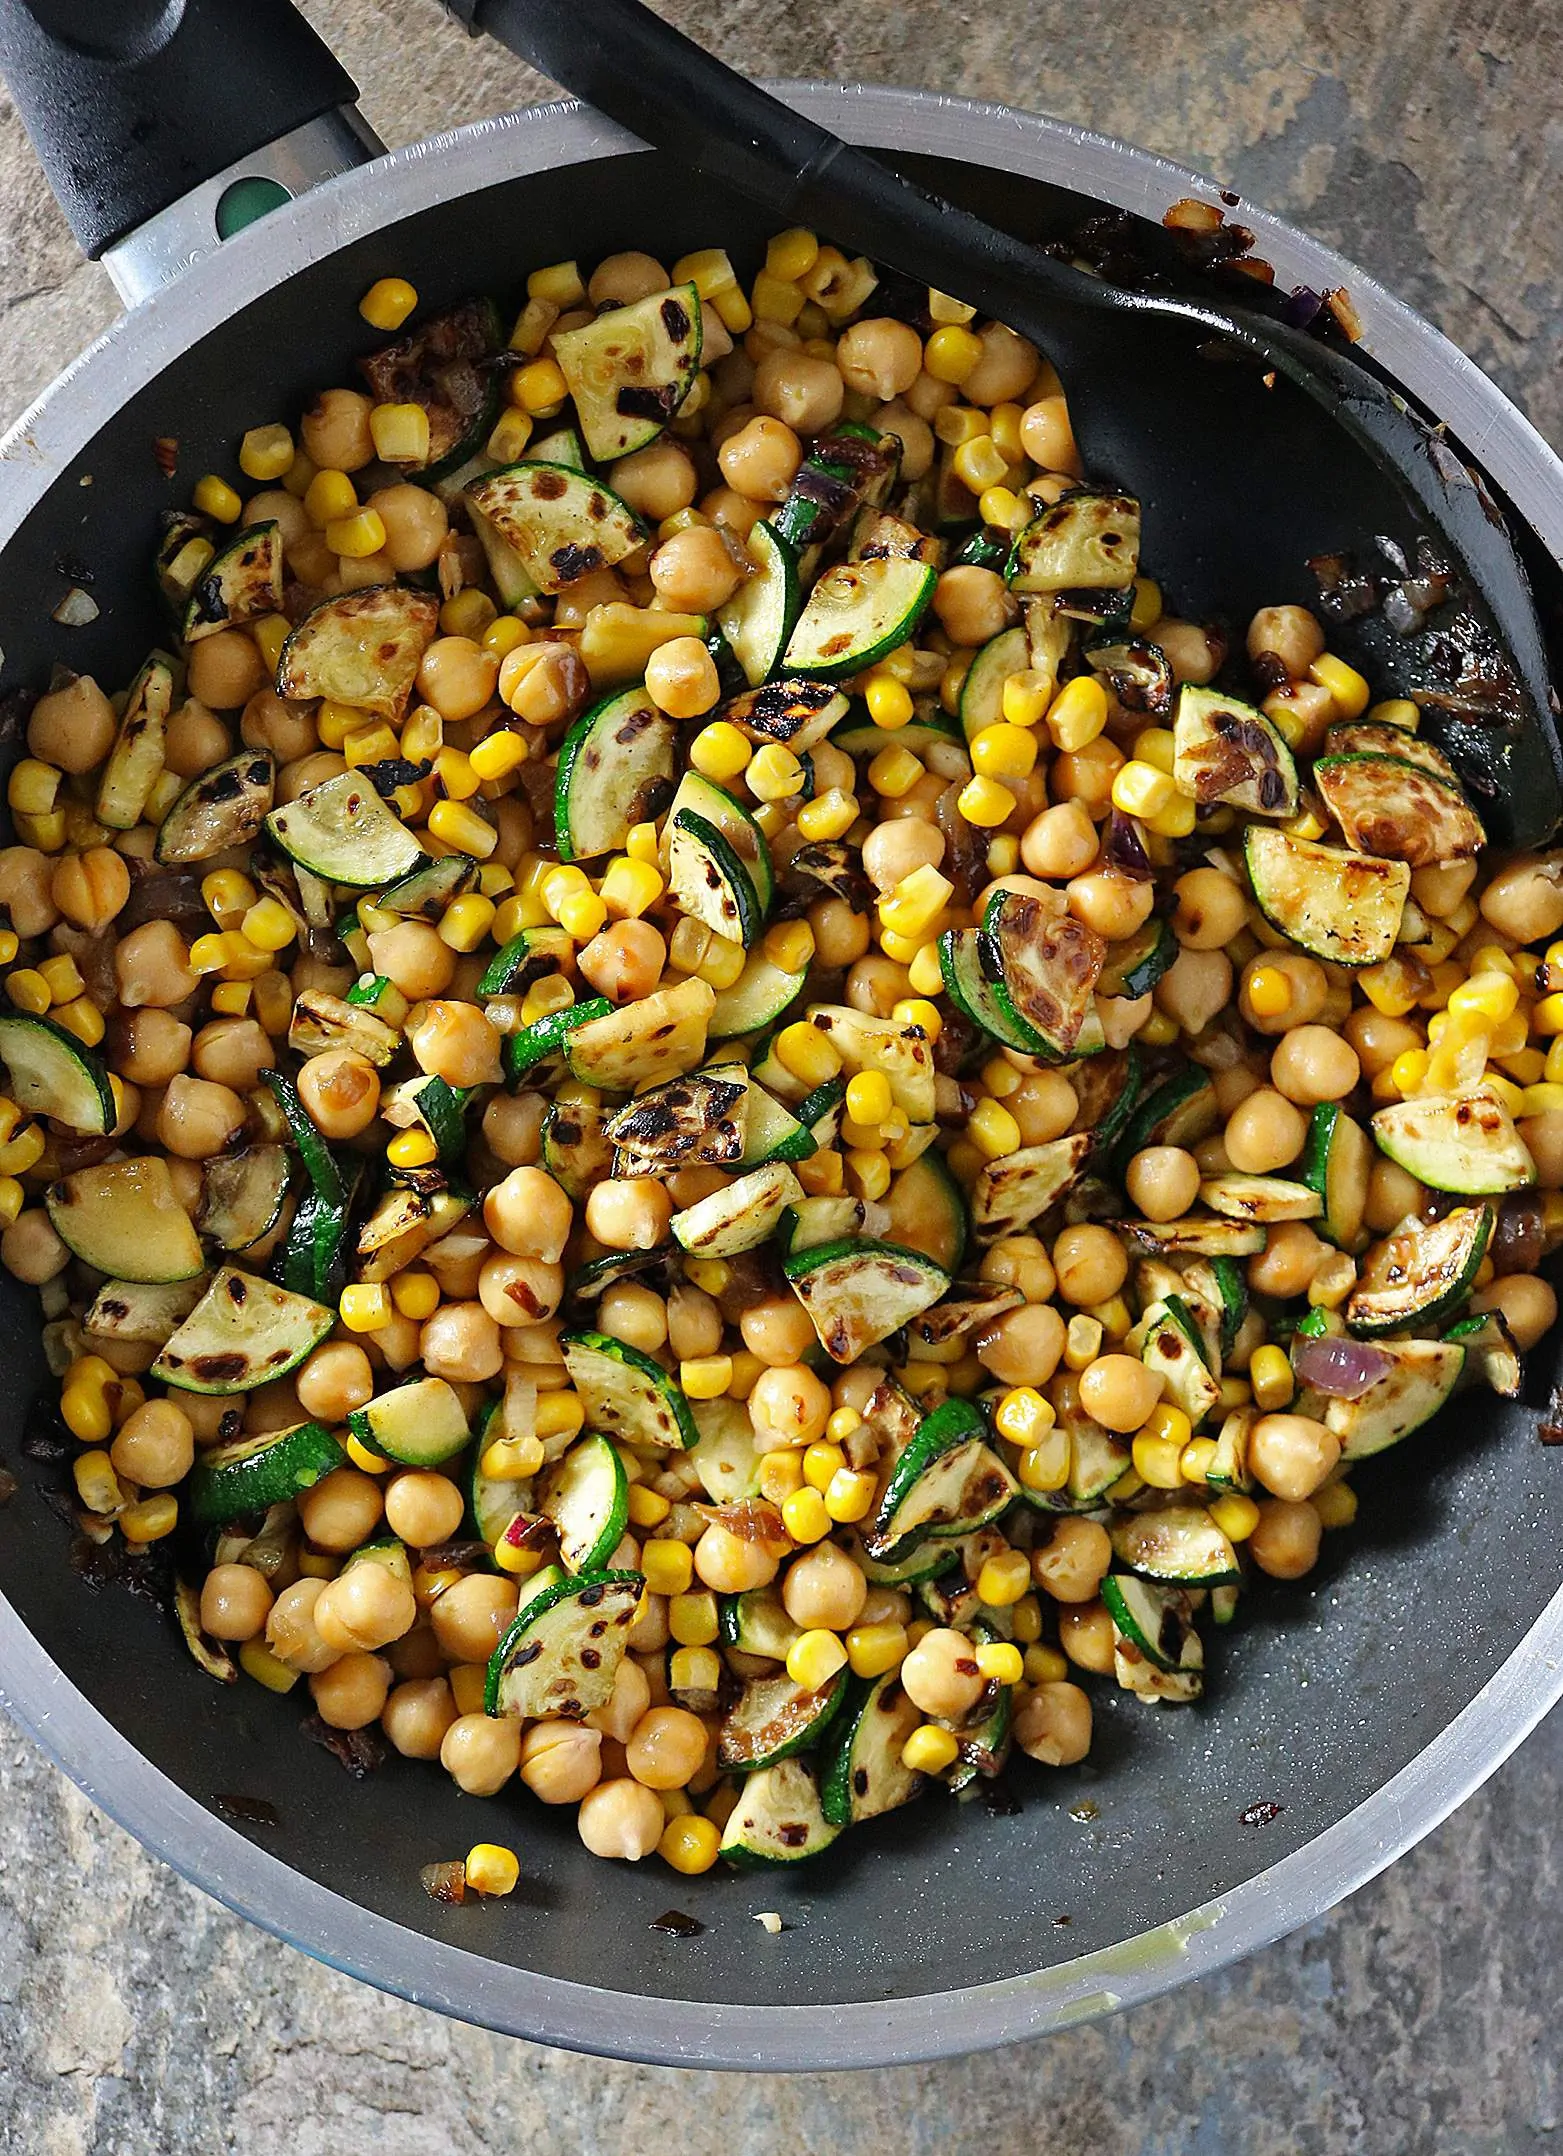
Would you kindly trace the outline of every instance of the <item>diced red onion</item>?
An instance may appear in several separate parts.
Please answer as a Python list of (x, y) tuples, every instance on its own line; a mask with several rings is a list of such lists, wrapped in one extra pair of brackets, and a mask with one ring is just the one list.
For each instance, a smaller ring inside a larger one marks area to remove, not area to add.
[(1102, 846), (1102, 858), (1104, 863), (1134, 881), (1149, 882), (1154, 880), (1154, 871), (1144, 844), (1141, 827), (1134, 818), (1115, 807), (1111, 813)]
[(1299, 1384), (1326, 1397), (1357, 1401), (1393, 1368), (1393, 1358), (1371, 1344), (1336, 1335), (1299, 1339), (1294, 1346), (1293, 1365)]

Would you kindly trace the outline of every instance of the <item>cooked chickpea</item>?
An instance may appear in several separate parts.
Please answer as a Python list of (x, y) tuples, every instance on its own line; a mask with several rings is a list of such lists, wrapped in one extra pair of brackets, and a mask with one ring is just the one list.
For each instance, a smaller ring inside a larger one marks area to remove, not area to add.
[(1073, 1605), (1089, 1602), (1095, 1597), (1112, 1560), (1112, 1546), (1106, 1530), (1098, 1521), (1066, 1515), (1053, 1522), (1050, 1539), (1031, 1553), (1032, 1580), (1057, 1602)]
[(315, 1125), (329, 1138), (352, 1138), (366, 1130), (379, 1111), (380, 1083), (377, 1068), (354, 1049), (329, 1049), (306, 1059), (298, 1072), (297, 1085), (301, 1101)]
[(716, 1521), (707, 1527), (693, 1549), (693, 1566), (700, 1581), (715, 1592), (733, 1594), (768, 1586), (776, 1576), (779, 1560), (765, 1544), (740, 1537)]
[(657, 260), (644, 251), (627, 250), (604, 258), (592, 274), (587, 284), (587, 295), (593, 310), (609, 306), (623, 306), (668, 288), (668, 273)]
[(757, 415), (723, 441), (716, 457), (723, 477), (730, 488), (751, 501), (779, 503), (786, 497), (802, 459), (802, 445), (790, 426), (773, 417)]
[(868, 950), (871, 933), (870, 924), (866, 916), (855, 912), (845, 900), (835, 897), (818, 900), (810, 907), (807, 917), (815, 937), (816, 957), (820, 966), (838, 969), (851, 965)]
[(1544, 1190), (1563, 1189), (1563, 1111), (1550, 1110), (1519, 1120), (1516, 1126), (1520, 1136), (1536, 1165), (1538, 1186)]
[(384, 1500), (386, 1521), (391, 1531), (412, 1549), (432, 1548), (452, 1538), (460, 1528), (465, 1507), (461, 1489), (448, 1476), (428, 1470), (410, 1470), (396, 1474), (386, 1483)]
[(390, 979), (413, 1003), (441, 995), (454, 978), (457, 955), (442, 941), (430, 923), (406, 919), (393, 928), (374, 931), (367, 938), (374, 971)]
[(1289, 604), (1261, 608), (1250, 620), (1246, 640), (1249, 657), (1256, 662), (1273, 661), (1286, 678), (1302, 679), (1326, 647), (1325, 633), (1316, 618), (1304, 607)]
[[(1137, 932), (1150, 917), (1156, 892), (1153, 883), (1140, 883), (1116, 869), (1100, 869), (1071, 878), (1066, 890), (1069, 911), (1078, 920), (1109, 941), (1121, 940)], [(1182, 953), (1178, 962), (1198, 954)]]
[(120, 1003), (130, 1010), (146, 1004), (166, 1009), (185, 1001), (200, 986), (200, 977), (190, 968), (188, 946), (170, 920), (152, 920), (130, 931), (119, 941), (113, 957)]
[(407, 1039), (422, 1070), (444, 1078), (451, 1087), (469, 1087), (499, 1081), (499, 1032), (483, 1010), (470, 1002), (438, 1000), (430, 1001), (420, 1022), (408, 1027)]
[(1423, 1047), (1423, 1037), (1419, 1030), (1405, 1019), (1391, 1017), (1368, 1006), (1359, 1006), (1351, 1011), (1342, 1029), (1343, 1036), (1356, 1054), (1362, 1074), (1370, 1080), (1393, 1065), (1400, 1054)]
[(1259, 1416), (1251, 1428), (1248, 1446), (1248, 1464), (1258, 1479), (1273, 1495), (1297, 1503), (1308, 1497), (1324, 1483), (1340, 1459), (1340, 1442), (1324, 1423), (1300, 1414), (1270, 1413)]
[(434, 1675), (400, 1683), (391, 1690), (381, 1716), (382, 1728), (395, 1750), (403, 1756), (423, 1760), (437, 1760), (446, 1734), (458, 1717), (448, 1681), (441, 1675)]
[(345, 760), (338, 752), (321, 750), (288, 763), (278, 772), (276, 783), (276, 799), (279, 805), (285, 805), (313, 787), (343, 773), (347, 769)]
[(514, 1095), (502, 1092), (494, 1095), (484, 1109), (481, 1127), (483, 1140), (498, 1162), (507, 1167), (534, 1165), (540, 1157), (542, 1122), (549, 1104), (543, 1095), (531, 1092)]
[(783, 348), (767, 354), (755, 370), (752, 399), (758, 412), (778, 419), (799, 436), (812, 437), (832, 428), (841, 415), (846, 384), (835, 361), (799, 349)]
[(1302, 1222), (1281, 1222), (1269, 1228), (1266, 1249), (1247, 1262), (1250, 1286), (1258, 1292), (1287, 1299), (1305, 1293), (1321, 1263), (1328, 1254), (1327, 1248), (1309, 1226)]
[(1142, 1216), (1152, 1222), (1173, 1220), (1188, 1212), (1197, 1198), (1200, 1181), (1200, 1167), (1191, 1153), (1181, 1147), (1163, 1145), (1144, 1148), (1132, 1157), (1126, 1171), (1126, 1189)]
[(1155, 1006), (1174, 1021), (1186, 1038), (1195, 1038), (1230, 1005), (1233, 985), (1233, 968), (1224, 950), (1200, 950), (1184, 944), (1171, 967), (1154, 988)]
[(545, 1719), (529, 1725), (522, 1739), (520, 1753), (520, 1778), (536, 1797), (546, 1804), (578, 1803), (595, 1787), (601, 1776), (601, 1732), (584, 1724), (557, 1719)]
[(47, 1213), (40, 1207), (23, 1211), (0, 1235), (0, 1261), (15, 1278), (28, 1285), (41, 1286), (61, 1272), (70, 1261), (70, 1252), (54, 1229)]
[(342, 1654), (325, 1669), (309, 1677), (309, 1686), (317, 1715), (330, 1727), (349, 1730), (362, 1728), (379, 1719), (387, 1700), (392, 1672), (388, 1663), (376, 1654), (355, 1651)]
[(430, 1614), (435, 1635), (443, 1651), (455, 1662), (487, 1662), (515, 1619), (519, 1596), (515, 1581), (493, 1574), (473, 1573), (452, 1584), (433, 1602)]
[(1514, 1273), (1493, 1280), (1473, 1298), (1472, 1310), (1496, 1309), (1506, 1321), (1520, 1351), (1525, 1352), (1535, 1348), (1556, 1323), (1558, 1312), (1557, 1296), (1548, 1282), (1534, 1275)]
[(1127, 1434), (1140, 1430), (1159, 1400), (1163, 1389), (1163, 1377), (1132, 1354), (1109, 1354), (1097, 1358), (1080, 1374), (1080, 1403), (1092, 1418), (1110, 1430)]
[(575, 646), (555, 637), (520, 647), (510, 658), (517, 662), (513, 681), (508, 667), (504, 674), (506, 699), (513, 713), (527, 724), (547, 728), (564, 724), (585, 709), (591, 693), (590, 679)]
[(973, 1641), (964, 1634), (949, 1628), (937, 1627), (925, 1634), (900, 1665), (900, 1678), (907, 1695), (922, 1713), (954, 1720), (963, 1719), (975, 1706), (986, 1684), (975, 1660)]
[(709, 613), (726, 602), (736, 591), (745, 571), (719, 531), (712, 527), (696, 526), (675, 533), (654, 550), (648, 567), (653, 585), (664, 606), (674, 612)]
[(1273, 1498), (1259, 1504), (1259, 1518), (1245, 1546), (1260, 1570), (1273, 1577), (1287, 1581), (1303, 1577), (1317, 1562), (1323, 1527), (1318, 1512), (1308, 1503)]
[(969, 404), (990, 409), (998, 404), (1016, 401), (1027, 391), (1038, 370), (1039, 359), (1036, 346), (1001, 323), (989, 323), (978, 332), (984, 356), (962, 386), (962, 395)]
[(1061, 393), (1039, 399), (1025, 409), (1020, 422), (1021, 443), (1025, 453), (1040, 470), (1079, 478), (1083, 470), (1068, 413), (1067, 400)]
[(190, 646), (187, 667), (188, 699), (169, 719), (166, 731), (166, 751), (169, 767), (186, 777), (193, 777), (210, 764), (233, 752), (231, 732), (213, 714), (240, 709), (269, 682), (265, 663), (254, 640), (242, 630), (222, 630)]
[(694, 1714), (675, 1706), (653, 1706), (642, 1716), (626, 1742), (626, 1764), (635, 1780), (651, 1790), (671, 1790), (685, 1787), (698, 1773), (706, 1756), (707, 1738), (704, 1724)]
[(1110, 1675), (1114, 1670), (1115, 1638), (1112, 1620), (1100, 1599), (1062, 1608), (1058, 1616), (1059, 1643), (1067, 1658), (1077, 1666), (1095, 1674)]
[(218, 1641), (239, 1643), (253, 1639), (265, 1629), (273, 1600), (268, 1582), (256, 1568), (239, 1562), (214, 1566), (203, 1583), (200, 1600), (200, 1629)]
[(253, 1091), (260, 1082), (260, 1074), (274, 1065), (277, 1053), (264, 1029), (254, 1018), (231, 1016), (214, 1019), (200, 1030), (193, 1041), (191, 1061), (199, 1077), (239, 1092)]
[(419, 1337), (419, 1351), (428, 1373), (454, 1382), (479, 1383), (496, 1376), (503, 1363), (503, 1344), (499, 1325), (480, 1301), (462, 1300), (443, 1304), (422, 1326)]
[(361, 393), (343, 387), (323, 391), (303, 414), (300, 431), (303, 448), (316, 467), (351, 473), (371, 463), (376, 455), (369, 422), (373, 400)]
[(706, 647), (697, 636), (673, 638), (652, 653), (645, 664), (646, 693), (661, 711), (676, 719), (691, 719), (707, 713), (719, 702), (721, 691), (715, 663)]
[(1478, 902), (1482, 917), (1517, 944), (1540, 942), (1556, 935), (1563, 926), (1563, 871), (1556, 856), (1521, 855), (1511, 860), (1493, 876)]
[(610, 477), (614, 491), (650, 523), (655, 525), (691, 506), (698, 491), (698, 475), (693, 459), (680, 444), (662, 440), (621, 459), (612, 466)]
[(617, 1178), (596, 1183), (588, 1197), (584, 1214), (588, 1231), (609, 1250), (655, 1249), (665, 1239), (673, 1205), (664, 1185), (650, 1178)]
[(1091, 1308), (1114, 1297), (1122, 1287), (1128, 1274), (1128, 1260), (1116, 1236), (1108, 1229), (1092, 1222), (1064, 1228), (1055, 1239), (1052, 1256), (1062, 1296), (1079, 1308)]
[(753, 1303), (741, 1313), (739, 1328), (745, 1347), (771, 1367), (786, 1367), (797, 1363), (816, 1340), (813, 1325), (802, 1305), (790, 1294), (786, 1296), (770, 1296)]
[(1004, 581), (995, 571), (964, 563), (943, 571), (936, 584), (932, 605), (935, 613), (953, 645), (967, 647), (985, 644), (1009, 624), (1015, 604)]
[(194, 1433), (192, 1423), (179, 1405), (172, 1400), (151, 1398), (135, 1409), (119, 1428), (109, 1452), (117, 1474), (143, 1488), (164, 1489), (175, 1487), (189, 1472), (194, 1460)]
[(478, 1276), (477, 1293), (483, 1308), (499, 1327), (534, 1325), (553, 1316), (563, 1296), (564, 1280), (562, 1267), (539, 1259), (502, 1252), (486, 1259)]
[(1057, 1290), (1056, 1275), (1044, 1245), (1034, 1235), (1005, 1237), (985, 1251), (980, 1268), (980, 1276), (984, 1281), (1018, 1288), (1028, 1303), (1050, 1303)]
[(792, 1561), (783, 1584), (782, 1597), (788, 1616), (803, 1630), (820, 1628), (842, 1633), (860, 1620), (869, 1586), (860, 1566), (843, 1550), (826, 1540)]
[(1005, 1098), (1004, 1104), (1017, 1121), (1023, 1147), (1045, 1143), (1068, 1132), (1079, 1114), (1079, 1099), (1068, 1078), (1061, 1071), (1039, 1070), (1027, 1075), (1016, 1090)]
[(886, 403), (910, 390), (922, 370), (922, 345), (915, 329), (890, 317), (874, 317), (856, 322), (843, 332), (837, 344), (835, 362), (846, 388)]
[(1271, 1174), (1293, 1162), (1301, 1150), (1307, 1134), (1308, 1121), (1293, 1102), (1274, 1088), (1261, 1086), (1236, 1105), (1224, 1128), (1223, 1143), (1234, 1168), (1245, 1174)]
[(561, 1259), (573, 1225), (573, 1209), (569, 1197), (548, 1173), (533, 1166), (520, 1166), (489, 1190), (484, 1200), (484, 1224), (500, 1247), (517, 1255), (535, 1257), (553, 1265)]
[(1012, 1309), (977, 1337), (977, 1354), (984, 1367), (1006, 1385), (1042, 1385), (1053, 1374), (1062, 1356), (1065, 1340), (1065, 1321), (1051, 1305), (1041, 1304)]
[(1238, 882), (1213, 867), (1194, 868), (1179, 878), (1174, 887), (1178, 902), (1172, 925), (1181, 943), (1188, 949), (1204, 952), (1223, 952), (1246, 924), (1247, 902)]
[(374, 491), (365, 505), (379, 515), (385, 529), (384, 553), (392, 568), (400, 575), (430, 567), (439, 554), (449, 529), (447, 509), (437, 494), (426, 488), (403, 481)]
[(1272, 1054), (1270, 1068), (1272, 1082), (1280, 1094), (1301, 1107), (1311, 1107), (1321, 1102), (1343, 1100), (1356, 1086), (1362, 1074), (1358, 1057), (1350, 1043), (1337, 1032), (1323, 1025), (1302, 1025), (1284, 1034)]
[(606, 1290), (599, 1303), (602, 1328), (608, 1334), (645, 1353), (654, 1354), (667, 1343), (667, 1314), (665, 1302), (654, 1290), (637, 1281), (621, 1281)]
[(476, 1796), (494, 1796), (518, 1771), (521, 1749), (521, 1731), (519, 1720), (492, 1718), (478, 1712), (458, 1716), (446, 1729), (439, 1748), (440, 1763), (464, 1792)]
[(1200, 625), (1163, 616), (1156, 626), (1154, 639), (1167, 658), (1177, 682), (1204, 686), (1214, 676), (1223, 654), (1223, 642)]
[(1013, 1727), (1015, 1741), (1028, 1756), (1044, 1764), (1057, 1767), (1075, 1765), (1089, 1754), (1092, 1735), (1092, 1709), (1089, 1695), (1080, 1687), (1069, 1681), (1047, 1681), (1030, 1690), (1016, 1712)]
[(345, 1655), (355, 1651), (371, 1652), (406, 1634), (419, 1614), (411, 1586), (389, 1567), (368, 1558), (354, 1563), (329, 1583), (314, 1607), (314, 1621), (322, 1641)]
[(881, 822), (865, 835), (862, 850), (862, 863), (865, 873), (880, 892), (886, 892), (923, 866), (938, 867), (944, 858), (946, 843), (943, 833), (933, 824), (912, 816)]
[(170, 1080), (155, 1118), (158, 1142), (170, 1153), (189, 1160), (205, 1160), (225, 1150), (245, 1124), (247, 1113), (244, 1102), (229, 1087), (181, 1074)]
[(578, 1828), (582, 1842), (596, 1856), (635, 1862), (654, 1852), (665, 1825), (665, 1810), (656, 1792), (626, 1775), (599, 1782), (579, 1803)]
[(58, 688), (45, 692), (34, 704), (27, 723), (27, 747), (32, 756), (76, 776), (92, 770), (110, 753), (117, 730), (117, 719), (110, 700), (91, 676), (73, 676)]
[(327, 1582), (308, 1576), (283, 1589), (276, 1597), (265, 1621), (266, 1644), (274, 1656), (289, 1667), (306, 1675), (326, 1670), (336, 1658), (336, 1650), (325, 1645), (314, 1623), (314, 1608)]
[(296, 1501), (305, 1533), (320, 1549), (344, 1552), (358, 1547), (370, 1537), (382, 1514), (382, 1490), (376, 1479), (352, 1467), (344, 1466), (334, 1470), (311, 1488), (301, 1492)]
[(803, 1446), (821, 1438), (833, 1407), (829, 1391), (813, 1371), (801, 1364), (767, 1367), (759, 1376), (747, 1401), (751, 1422), (757, 1434), (778, 1446)]
[(475, 716), (492, 698), (498, 677), (498, 656), (469, 637), (453, 635), (436, 638), (425, 650), (417, 672), (418, 694), (448, 722), (459, 722)]
[(1397, 1228), (1409, 1215), (1419, 1213), (1426, 1194), (1424, 1186), (1396, 1163), (1381, 1158), (1374, 1161), (1370, 1169), (1368, 1197), (1363, 1223), (1376, 1234), (1386, 1234)]
[(109, 847), (95, 846), (81, 853), (62, 855), (52, 871), (51, 896), (60, 913), (77, 926), (93, 932), (106, 926), (123, 908), (130, 893), (130, 874), (123, 858)]
[(1099, 844), (1096, 828), (1081, 801), (1061, 801), (1037, 815), (1026, 828), (1021, 840), (1021, 858), (1026, 871), (1040, 878), (1063, 880), (1075, 877), (1088, 869), (1098, 856)]
[(650, 995), (657, 987), (666, 964), (667, 948), (663, 935), (645, 919), (628, 919), (608, 924), (576, 956), (577, 969), (595, 991), (622, 1005)]
[(4, 907), (17, 935), (26, 938), (44, 934), (59, 923), (60, 913), (51, 893), (55, 863), (49, 856), (29, 846), (13, 846), (0, 849), (0, 906)]

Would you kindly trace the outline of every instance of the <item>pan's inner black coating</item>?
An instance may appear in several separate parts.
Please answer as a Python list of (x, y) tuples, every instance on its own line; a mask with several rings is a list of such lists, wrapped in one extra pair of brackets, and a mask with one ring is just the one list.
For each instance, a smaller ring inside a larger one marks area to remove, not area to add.
[[(1534, 1427), (1559, 1359), (1548, 1347), (1533, 1354), (1527, 1406), (1469, 1393), (1451, 1416), (1353, 1477), (1362, 1503), (1356, 1528), (1327, 1537), (1320, 1569), (1301, 1587), (1256, 1590), (1229, 1637), (1216, 1635), (1205, 1703), (1155, 1711), (1097, 1685), (1098, 1734), (1088, 1766), (1058, 1774), (1019, 1762), (1008, 1777), (1023, 1806), (1012, 1818), (931, 1798), (843, 1841), (799, 1876), (713, 1874), (677, 1882), (677, 1903), (707, 1928), (683, 1941), (650, 1928), (670, 1900), (665, 1866), (606, 1867), (579, 1844), (572, 1810), (550, 1813), (521, 1793), (480, 1804), (428, 1769), (395, 1761), (359, 1784), (296, 1729), (307, 1707), (246, 1682), (224, 1689), (199, 1672), (160, 1613), (116, 1588), (90, 1595), (65, 1564), (67, 1534), (19, 1450), (22, 1402), (45, 1381), (33, 1292), (0, 1280), (0, 1332), (8, 1373), (0, 1455), (23, 1489), (0, 1515), (0, 1586), (70, 1679), (164, 1772), (209, 1807), (220, 1794), (270, 1802), (279, 1824), (239, 1829), (316, 1881), (423, 1934), (562, 1979), (638, 1993), (760, 2005), (845, 2002), (937, 1992), (1053, 1966), (1173, 1919), (1263, 1870), (1344, 1816), (1409, 1761), (1462, 1709), (1516, 1646), (1560, 1582), (1563, 1454), (1540, 1445)], [(149, 570), (155, 515), (209, 468), (225, 469), (246, 426), (286, 418), (372, 343), (355, 303), (377, 275), (408, 275), (431, 307), (554, 259), (644, 245), (662, 258), (721, 241), (751, 270), (763, 235), (754, 213), (651, 157), (519, 179), (360, 243), (229, 322), (130, 404), (32, 517), (0, 562), (4, 686), (41, 681), (59, 656), (119, 686), (159, 632)], [(1395, 503), (1310, 404), (1233, 376), (1230, 531), (1184, 532), (1176, 497), (1146, 500), (1147, 564), (1185, 609), (1242, 620), (1256, 603), (1314, 597), (1304, 557), (1349, 535), (1400, 530)], [(907, 160), (908, 168), (993, 218), (1034, 235), (1074, 228), (1080, 198), (944, 162)], [(522, 1888), (498, 1907), (440, 1908), (421, 1892), (419, 1869), (482, 1838), (510, 1841), (522, 1857)], [(103, 611), (91, 627), (67, 633), (47, 618), (80, 564)], [(156, 436), (179, 437), (179, 481), (170, 485), (152, 454)], [(790, 1928), (775, 1939), (751, 1917), (777, 1908)]]

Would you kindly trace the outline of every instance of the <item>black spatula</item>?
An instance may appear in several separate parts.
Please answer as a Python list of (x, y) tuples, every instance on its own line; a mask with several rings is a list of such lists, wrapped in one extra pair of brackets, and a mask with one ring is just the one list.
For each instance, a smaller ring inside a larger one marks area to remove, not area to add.
[[(1252, 591), (1252, 565), (1322, 552), (1356, 560), (1325, 570), (1336, 589), (1323, 603), (1374, 658), (1376, 675), (1416, 695), (1479, 797), (1492, 837), (1516, 846), (1543, 844), (1563, 817), (1563, 771), (1546, 652), (1527, 579), (1496, 505), (1453, 448), (1361, 360), (1282, 319), (1279, 306), (1239, 306), (1202, 292), (1133, 288), (1088, 273), (922, 191), (728, 69), (634, 0), (460, 0), (454, 11), (643, 139), (773, 210), (778, 226), (801, 222), (911, 279), (957, 296), (1033, 340), (1058, 368), (1087, 470), (1136, 494), (1145, 506), (1147, 561), (1179, 600), (1215, 616)], [(1293, 510), (1286, 462), (1312, 465), (1320, 454), (1342, 466), (1337, 524), (1319, 511), (1319, 472), (1307, 472), (1312, 514)], [(1348, 472), (1365, 454), (1390, 482), (1388, 515)], [(1288, 383), (1329, 417), (1322, 432)], [(1296, 417), (1277, 460), (1277, 418)]]

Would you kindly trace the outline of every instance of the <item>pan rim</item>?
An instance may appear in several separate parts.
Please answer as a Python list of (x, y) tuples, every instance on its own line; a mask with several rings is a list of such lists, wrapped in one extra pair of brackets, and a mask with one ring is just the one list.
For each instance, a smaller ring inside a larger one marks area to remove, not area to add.
[[(250, 1842), (165, 1776), (78, 1691), (0, 1595), (0, 1700), (91, 1800), (188, 1880), (275, 1936), (384, 1991), (501, 2032), (613, 2058), (706, 2068), (825, 2070), (911, 2063), (1020, 2041), (1136, 2004), (1253, 1953), (1334, 1906), (1419, 1842), (1505, 1760), (1563, 1693), (1563, 1588), (1467, 1708), (1359, 1807), (1279, 1863), (1181, 1919), (1044, 1972), (905, 1999), (776, 2010), (614, 1992), (516, 1968), (428, 1938), (336, 1894)], [(377, 229), (486, 186), (551, 167), (624, 154), (635, 139), (574, 103), (539, 106), (436, 136), (346, 174), (257, 224), (108, 330), (0, 440), (0, 546), (116, 410), (193, 341), (291, 275)], [(1088, 131), (993, 104), (896, 89), (787, 82), (778, 92), (850, 140), (1016, 171), (1154, 218), (1179, 193), (1214, 194), (1214, 184), (1187, 168)], [(1372, 278), (1280, 219), (1245, 204), (1241, 214), (1283, 282), (1347, 285), (1363, 321), (1365, 346), (1451, 426), (1555, 557), (1563, 562), (1563, 461), (1475, 363)]]

